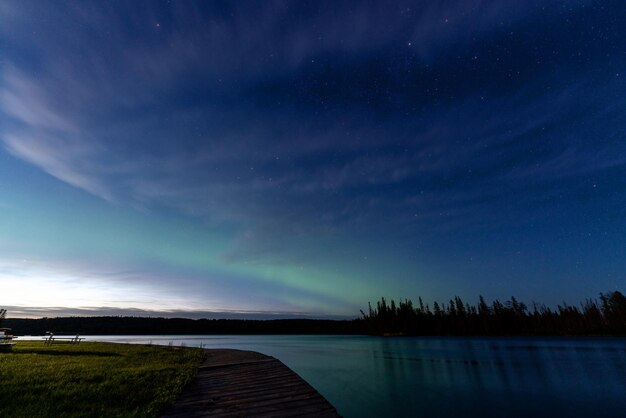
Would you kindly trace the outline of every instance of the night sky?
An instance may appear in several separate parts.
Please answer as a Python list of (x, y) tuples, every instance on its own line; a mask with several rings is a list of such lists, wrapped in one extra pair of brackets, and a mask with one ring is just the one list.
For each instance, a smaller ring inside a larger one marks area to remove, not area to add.
[(215, 311), (254, 317), (270, 315), (353, 316), (380, 297), (447, 300), (455, 294), (474, 302), (481, 293), (489, 300), (514, 296), (526, 302), (573, 303), (626, 286), (626, 8), (623, 1), (346, 1), (120, 2), (37, 2), (0, 0), (0, 306), (9, 308), (9, 316), (153, 312), (197, 317)]

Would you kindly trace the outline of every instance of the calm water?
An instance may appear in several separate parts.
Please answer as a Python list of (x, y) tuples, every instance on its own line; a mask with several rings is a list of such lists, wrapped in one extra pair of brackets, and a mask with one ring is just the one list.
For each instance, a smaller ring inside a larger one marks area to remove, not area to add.
[(323, 395), (346, 417), (418, 416), (433, 417), (469, 416), (492, 417), (626, 417), (626, 339), (593, 338), (579, 339), (541, 338), (386, 338), (351, 336), (254, 336), (142, 337), (90, 337), (91, 340), (155, 344), (234, 348), (258, 351), (278, 358), (303, 377)]

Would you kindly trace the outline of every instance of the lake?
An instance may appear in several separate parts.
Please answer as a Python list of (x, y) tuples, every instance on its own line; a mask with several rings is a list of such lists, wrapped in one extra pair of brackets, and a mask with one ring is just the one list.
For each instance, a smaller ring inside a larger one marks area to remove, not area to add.
[(278, 358), (305, 379), (333, 404), (344, 417), (449, 417), (453, 416), (474, 417), (609, 417), (626, 416), (626, 338), (470, 338), (331, 336), (99, 336), (87, 340), (196, 346), (208, 348), (232, 348), (257, 351)]

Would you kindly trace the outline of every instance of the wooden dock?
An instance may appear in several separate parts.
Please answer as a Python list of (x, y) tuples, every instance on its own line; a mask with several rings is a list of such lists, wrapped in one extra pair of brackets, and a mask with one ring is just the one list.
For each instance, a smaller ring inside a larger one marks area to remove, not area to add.
[(313, 418), (340, 417), (334, 407), (303, 379), (277, 359), (256, 352), (226, 349), (207, 350), (208, 359), (200, 367), (196, 379), (185, 388), (179, 398), (161, 417), (166, 418), (211, 417), (309, 417)]

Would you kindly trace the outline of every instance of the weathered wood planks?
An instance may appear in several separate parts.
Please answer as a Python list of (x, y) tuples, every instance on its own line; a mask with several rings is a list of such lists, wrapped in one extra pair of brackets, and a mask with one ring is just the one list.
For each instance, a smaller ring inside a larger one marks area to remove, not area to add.
[(196, 379), (186, 387), (180, 397), (162, 416), (163, 418), (214, 417), (339, 417), (336, 409), (312, 387), (284, 364), (275, 358), (255, 352), (226, 349), (207, 350), (208, 358), (199, 369)]

